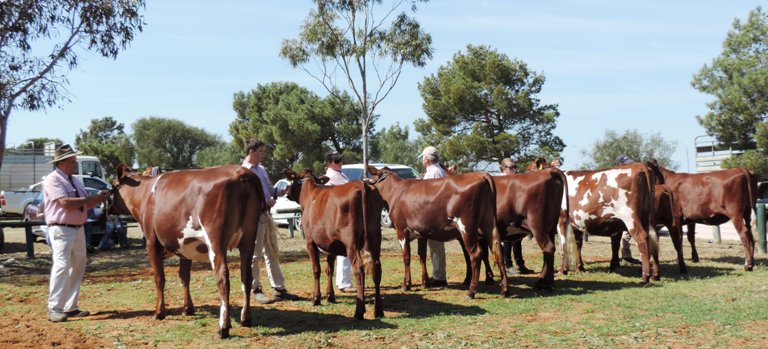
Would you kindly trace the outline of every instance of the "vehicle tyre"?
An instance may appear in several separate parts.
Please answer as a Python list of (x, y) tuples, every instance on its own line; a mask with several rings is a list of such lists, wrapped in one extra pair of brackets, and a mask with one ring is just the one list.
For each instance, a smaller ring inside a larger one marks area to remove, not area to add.
[(295, 218), (290, 220), (293, 224), (294, 230), (301, 230), (301, 222), (302, 216), (301, 212), (297, 212)]
[(388, 209), (384, 208), (381, 213), (381, 224), (383, 228), (390, 228), (392, 227), (392, 223), (388, 213)]

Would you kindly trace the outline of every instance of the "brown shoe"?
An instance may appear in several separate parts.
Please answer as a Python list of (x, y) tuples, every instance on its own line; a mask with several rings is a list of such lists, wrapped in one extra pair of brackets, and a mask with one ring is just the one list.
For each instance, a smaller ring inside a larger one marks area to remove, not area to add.
[(340, 287), (339, 292), (344, 293), (356, 293), (357, 291), (358, 290), (354, 287), (352, 286), (350, 287), (341, 288)]

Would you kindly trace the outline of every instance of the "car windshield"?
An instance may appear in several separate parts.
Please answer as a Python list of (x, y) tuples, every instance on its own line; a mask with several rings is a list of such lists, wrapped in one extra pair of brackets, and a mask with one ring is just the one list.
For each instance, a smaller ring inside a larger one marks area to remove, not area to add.
[[(409, 167), (400, 168), (392, 169), (399, 177), (406, 179), (419, 178), (419, 174), (413, 169)], [(363, 178), (363, 168), (342, 168), (342, 172), (351, 180), (358, 180)], [(370, 174), (368, 174), (368, 178), (372, 178)]]

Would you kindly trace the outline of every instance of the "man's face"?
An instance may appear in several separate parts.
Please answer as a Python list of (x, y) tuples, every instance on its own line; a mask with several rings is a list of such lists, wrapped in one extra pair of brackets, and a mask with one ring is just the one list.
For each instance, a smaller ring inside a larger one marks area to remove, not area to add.
[(266, 146), (262, 146), (260, 147), (254, 151), (252, 151), (252, 156), (256, 163), (262, 163), (266, 155)]
[(65, 173), (68, 175), (73, 175), (77, 173), (77, 161), (75, 157), (74, 156), (63, 160), (58, 163), (59, 168)]

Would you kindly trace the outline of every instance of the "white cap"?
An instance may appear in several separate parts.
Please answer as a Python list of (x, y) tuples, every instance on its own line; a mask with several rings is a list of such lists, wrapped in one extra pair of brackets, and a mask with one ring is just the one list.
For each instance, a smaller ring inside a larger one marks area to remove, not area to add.
[(437, 150), (435, 147), (431, 146), (427, 146), (418, 157), (419, 158), (421, 158), (426, 155), (439, 155)]

